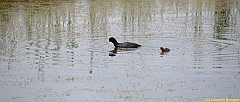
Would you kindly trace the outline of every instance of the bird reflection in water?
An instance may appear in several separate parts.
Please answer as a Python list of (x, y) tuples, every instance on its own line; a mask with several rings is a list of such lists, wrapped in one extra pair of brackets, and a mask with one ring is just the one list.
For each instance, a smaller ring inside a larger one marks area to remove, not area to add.
[(110, 52), (109, 55), (110, 56), (116, 56), (117, 53), (120, 52), (133, 51), (137, 50), (137, 48), (122, 48), (116, 47), (112, 50), (108, 52)]

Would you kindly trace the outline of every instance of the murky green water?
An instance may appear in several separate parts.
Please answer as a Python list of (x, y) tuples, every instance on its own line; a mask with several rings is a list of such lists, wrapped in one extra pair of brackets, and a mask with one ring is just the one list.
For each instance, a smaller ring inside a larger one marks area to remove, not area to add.
[[(240, 7), (239, 1), (235, 0), (154, 0), (91, 0), (69, 1), (34, 1), (14, 0), (10, 2), (2, 1), (0, 5), (0, 100), (4, 102), (45, 101), (65, 102), (90, 101), (102, 101), (106, 102), (117, 101), (132, 101), (139, 102), (148, 101), (169, 102), (174, 101), (178, 102), (183, 101), (197, 101), (202, 102), (207, 98), (240, 98)], [(114, 49), (113, 44), (108, 42), (108, 38), (112, 36), (116, 37), (119, 42), (129, 41), (138, 43), (143, 46), (133, 51), (120, 51), (113, 57), (109, 56), (109, 51)], [(162, 55), (159, 49), (161, 46), (170, 48), (171, 52)]]

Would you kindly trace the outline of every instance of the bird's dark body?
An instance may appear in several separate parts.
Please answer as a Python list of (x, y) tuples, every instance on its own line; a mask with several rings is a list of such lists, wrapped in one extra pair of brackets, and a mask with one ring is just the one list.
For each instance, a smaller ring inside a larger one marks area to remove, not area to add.
[(140, 45), (135, 43), (129, 42), (118, 43), (116, 39), (112, 37), (111, 38), (110, 36), (109, 41), (113, 43), (115, 47), (122, 48), (137, 48), (142, 46)]

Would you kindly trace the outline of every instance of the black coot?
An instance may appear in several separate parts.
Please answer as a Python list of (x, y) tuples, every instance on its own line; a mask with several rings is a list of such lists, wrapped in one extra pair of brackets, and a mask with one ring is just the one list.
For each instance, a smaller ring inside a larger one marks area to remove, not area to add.
[(109, 39), (110, 40), (108, 41), (113, 43), (115, 47), (122, 48), (136, 48), (141, 47), (141, 45), (134, 43), (128, 42), (118, 43), (116, 39), (114, 37), (110, 37)]

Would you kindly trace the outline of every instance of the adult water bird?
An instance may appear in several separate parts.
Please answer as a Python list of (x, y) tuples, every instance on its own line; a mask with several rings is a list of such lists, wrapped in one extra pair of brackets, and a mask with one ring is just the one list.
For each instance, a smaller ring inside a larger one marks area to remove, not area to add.
[(109, 40), (109, 42), (112, 42), (116, 48), (137, 48), (142, 46), (140, 45), (135, 43), (129, 42), (118, 43), (116, 39), (114, 37), (110, 37)]

